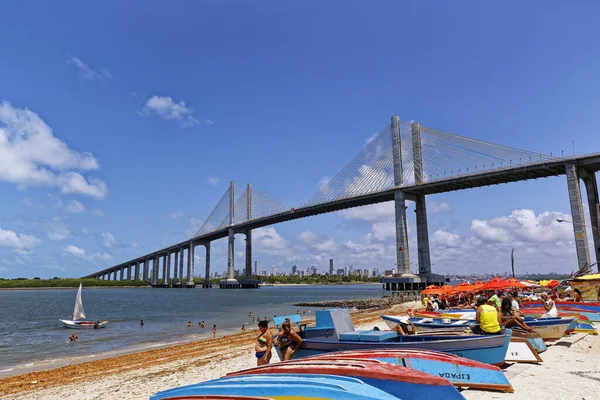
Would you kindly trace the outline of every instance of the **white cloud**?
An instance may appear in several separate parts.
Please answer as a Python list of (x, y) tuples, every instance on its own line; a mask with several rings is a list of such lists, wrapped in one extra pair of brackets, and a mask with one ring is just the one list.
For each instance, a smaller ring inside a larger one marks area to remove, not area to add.
[(188, 236), (192, 236), (195, 235), (202, 226), (205, 220), (192, 217), (189, 221), (189, 227), (186, 232)]
[(366, 139), (364, 146), (365, 147), (373, 141), (373, 140), (381, 133), (378, 132), (374, 133)]
[(147, 99), (144, 107), (140, 114), (145, 115), (155, 115), (164, 119), (178, 121), (181, 127), (187, 127), (196, 125), (200, 122), (194, 117), (193, 112), (183, 101), (175, 102), (171, 97), (154, 95)]
[(111, 248), (116, 246), (117, 242), (115, 238), (111, 233), (105, 232), (101, 234), (101, 235), (103, 239), (103, 246), (106, 248)]
[(219, 177), (214, 177), (214, 176), (212, 177), (208, 177), (207, 180), (208, 183), (213, 185), (217, 185), (219, 182)]
[(183, 215), (184, 214), (182, 210), (176, 210), (178, 211), (174, 211), (167, 214), (168, 217), (173, 220), (177, 220), (181, 218)]
[(441, 202), (437, 202), (433, 200), (427, 200), (427, 210), (428, 214), (441, 214), (448, 213), (452, 210), (450, 204), (444, 201)]
[(266, 253), (266, 254), (283, 255), (288, 246), (287, 241), (282, 237), (279, 234), (274, 227), (265, 227), (254, 230), (252, 233), (253, 239), (253, 245), (256, 246), (257, 250)]
[(21, 233), (17, 233), (11, 230), (5, 230), (0, 227), (0, 247), (8, 248), (13, 250), (19, 253), (26, 253), (33, 249), (39, 241), (35, 236)]
[(55, 137), (51, 128), (36, 114), (30, 110), (15, 108), (10, 104), (3, 101), (0, 105), (0, 180), (15, 183), (21, 187), (45, 185), (58, 187), (63, 193), (71, 193), (88, 195), (97, 198), (104, 198), (107, 191), (105, 183), (97, 179), (87, 179), (77, 171), (86, 171), (98, 169), (98, 162), (91, 153), (74, 151), (68, 148), (66, 144)]
[(395, 216), (394, 202), (385, 202), (365, 206), (346, 209), (339, 212), (339, 215), (346, 219), (357, 220), (372, 222), (377, 222), (375, 221), (383, 222), (393, 220)]
[(460, 243), (460, 236), (457, 234), (448, 232), (441, 230), (437, 230), (433, 236), (433, 244), (448, 247), (457, 247)]
[(41, 229), (45, 232), (48, 238), (53, 241), (61, 241), (66, 239), (70, 237), (71, 233), (69, 229), (62, 219), (58, 216), (53, 218), (49, 221), (40, 222)]
[(73, 245), (68, 245), (62, 250), (66, 253), (71, 255), (80, 257), (84, 257), (86, 253), (84, 249)]
[(208, 120), (210, 119), (206, 120), (203, 121), (205, 125), (213, 125), (216, 123), (212, 120)]
[(74, 201), (69, 202), (67, 206), (66, 207), (66, 211), (70, 212), (71, 213), (81, 213), (86, 210), (82, 203), (76, 200), (72, 200)]
[(130, 245), (130, 247), (135, 248), (139, 248), (140, 246), (141, 245), (137, 242), (131, 242)]
[(94, 216), (102, 217), (104, 214), (102, 210), (98, 209), (94, 209), (90, 211), (92, 212), (92, 214), (96, 215)]
[(319, 190), (321, 190), (327, 186), (331, 180), (331, 177), (329, 176), (324, 176), (324, 177), (320, 179), (318, 184)]
[(80, 59), (69, 55), (67, 63), (76, 67), (78, 71), (79, 77), (84, 80), (95, 81), (105, 81), (113, 77), (111, 74), (106, 68), (101, 68), (100, 71), (96, 71), (91, 68)]

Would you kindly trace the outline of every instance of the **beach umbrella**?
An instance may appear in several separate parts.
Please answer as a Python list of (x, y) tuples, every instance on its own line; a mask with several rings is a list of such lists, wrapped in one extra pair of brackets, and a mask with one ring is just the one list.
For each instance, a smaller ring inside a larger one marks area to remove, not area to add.
[(503, 279), (499, 277), (495, 277), (485, 284), (479, 289), (484, 290), (490, 290), (503, 289), (507, 287), (508, 283)]
[(507, 287), (514, 288), (526, 288), (529, 287), (525, 284), (520, 282), (518, 279), (514, 278), (510, 278), (505, 281), (510, 285), (507, 285)]
[(440, 289), (444, 292), (448, 293), (452, 291), (453, 289), (454, 288), (450, 285), (446, 284), (447, 285), (443, 285)]
[(441, 295), (443, 292), (440, 288), (439, 286), (433, 285), (429, 285), (422, 291), (418, 294), (425, 295), (433, 295), (433, 294), (437, 295)]
[(476, 292), (482, 289), (480, 288), (486, 283), (481, 281), (476, 281), (471, 285), (470, 289), (467, 290), (470, 292)]
[(455, 286), (454, 286), (452, 291), (455, 293), (462, 292), (467, 292), (471, 289), (472, 285), (471, 285), (467, 282), (461, 282), (461, 283)]
[(551, 280), (546, 286), (549, 288), (553, 288), (559, 285), (560, 283), (559, 281), (555, 280)]

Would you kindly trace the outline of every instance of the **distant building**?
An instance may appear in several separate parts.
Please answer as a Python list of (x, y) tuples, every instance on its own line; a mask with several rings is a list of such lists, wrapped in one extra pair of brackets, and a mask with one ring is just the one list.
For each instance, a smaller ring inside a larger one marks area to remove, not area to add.
[(345, 269), (337, 269), (337, 275), (345, 276)]
[(384, 272), (384, 276), (390, 276), (394, 275), (395, 271), (393, 270), (385, 270)]
[(276, 267), (273, 267), (272, 270), (272, 276), (276, 276), (277, 275), (277, 271)]
[(331, 259), (329, 261), (329, 272), (330, 276), (333, 276), (334, 274), (334, 261), (335, 260)]

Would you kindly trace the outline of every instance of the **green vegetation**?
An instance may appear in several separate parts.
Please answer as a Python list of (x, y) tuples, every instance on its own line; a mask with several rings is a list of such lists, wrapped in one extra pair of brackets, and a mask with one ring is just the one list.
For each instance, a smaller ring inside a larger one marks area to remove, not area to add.
[(41, 279), (37, 276), (32, 279), (21, 278), (9, 279), (0, 278), (0, 289), (13, 288), (40, 288), (63, 287), (78, 287), (81, 282), (84, 287), (99, 286), (147, 286), (151, 283), (148, 281), (130, 281), (126, 280), (120, 281), (108, 281), (96, 279), (66, 278), (55, 277), (51, 279)]

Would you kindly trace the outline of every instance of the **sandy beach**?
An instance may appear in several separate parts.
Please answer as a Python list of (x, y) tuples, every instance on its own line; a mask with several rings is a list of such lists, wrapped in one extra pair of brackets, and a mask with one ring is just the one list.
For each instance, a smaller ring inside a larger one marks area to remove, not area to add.
[[(253, 329), (242, 333), (175, 346), (131, 354), (43, 371), (10, 377), (0, 380), (0, 395), (4, 399), (19, 400), (42, 399), (113, 399), (118, 398), (123, 400), (146, 399), (152, 394), (158, 391), (220, 377), (232, 371), (255, 366), (256, 360), (253, 353), (254, 343), (257, 331)], [(600, 395), (600, 337), (582, 334), (577, 334), (554, 343), (542, 356), (544, 362), (540, 364), (514, 364), (506, 368), (505, 372), (515, 388), (514, 394), (469, 390), (462, 391), (466, 399), (517, 399), (530, 400), (532, 395), (542, 395), (546, 399), (577, 399), (594, 398)], [(358, 329), (369, 329), (375, 326), (386, 327), (380, 316), (383, 310), (368, 310), (353, 313), (352, 318)], [(385, 310), (388, 314), (401, 314), (409, 304)], [(271, 362), (279, 362), (275, 352)]]

